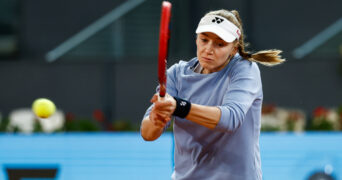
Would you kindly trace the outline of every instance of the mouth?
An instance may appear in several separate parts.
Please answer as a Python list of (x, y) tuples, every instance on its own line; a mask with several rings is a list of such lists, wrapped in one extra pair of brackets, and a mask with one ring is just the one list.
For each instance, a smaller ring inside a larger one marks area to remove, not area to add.
[(203, 60), (208, 61), (213, 61), (213, 59), (205, 57), (202, 57)]

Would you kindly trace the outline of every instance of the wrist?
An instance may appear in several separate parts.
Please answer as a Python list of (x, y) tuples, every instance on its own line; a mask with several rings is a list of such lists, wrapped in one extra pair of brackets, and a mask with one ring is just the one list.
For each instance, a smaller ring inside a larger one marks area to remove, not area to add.
[(175, 99), (176, 103), (176, 107), (174, 113), (173, 111), (173, 115), (183, 118), (184, 118), (189, 114), (191, 107), (191, 103), (189, 101), (176, 97), (172, 97)]

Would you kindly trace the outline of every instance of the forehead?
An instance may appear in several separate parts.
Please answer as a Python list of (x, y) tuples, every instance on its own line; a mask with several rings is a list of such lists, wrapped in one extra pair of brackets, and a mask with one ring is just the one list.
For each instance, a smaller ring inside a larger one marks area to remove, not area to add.
[(210, 32), (203, 32), (198, 34), (201, 36), (204, 36), (209, 38), (217, 40), (223, 41), (225, 40), (222, 40), (219, 36), (214, 33)]

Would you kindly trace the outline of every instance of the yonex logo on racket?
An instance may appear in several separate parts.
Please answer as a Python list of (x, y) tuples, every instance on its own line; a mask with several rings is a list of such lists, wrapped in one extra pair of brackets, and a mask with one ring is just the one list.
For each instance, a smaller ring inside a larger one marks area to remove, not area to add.
[(224, 19), (217, 17), (214, 18), (216, 19), (212, 19), (212, 22), (215, 23), (215, 21), (218, 25), (219, 24), (224, 21)]

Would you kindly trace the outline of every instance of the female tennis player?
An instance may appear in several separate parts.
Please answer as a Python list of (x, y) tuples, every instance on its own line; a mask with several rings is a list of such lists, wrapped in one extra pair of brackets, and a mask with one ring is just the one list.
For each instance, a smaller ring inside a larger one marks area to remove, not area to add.
[(197, 35), (196, 43), (197, 47), (197, 56), (188, 62), (182, 61), (170, 67), (167, 73), (167, 95), (162, 99), (156, 93), (151, 100), (152, 104), (146, 112), (141, 125), (141, 136), (148, 141), (155, 140), (162, 134), (172, 119), (174, 119), (173, 124), (175, 148), (174, 153), (174, 161), (175, 165), (172, 179), (202, 179), (219, 180), (223, 179), (236, 180), (261, 180), (262, 176), (259, 146), (260, 125), (263, 94), (260, 73), (257, 63), (270, 66), (285, 62), (280, 56), (281, 50), (267, 50), (251, 53), (245, 51), (244, 37), (241, 20), (237, 11), (218, 10), (207, 13), (200, 21), (196, 31)]

